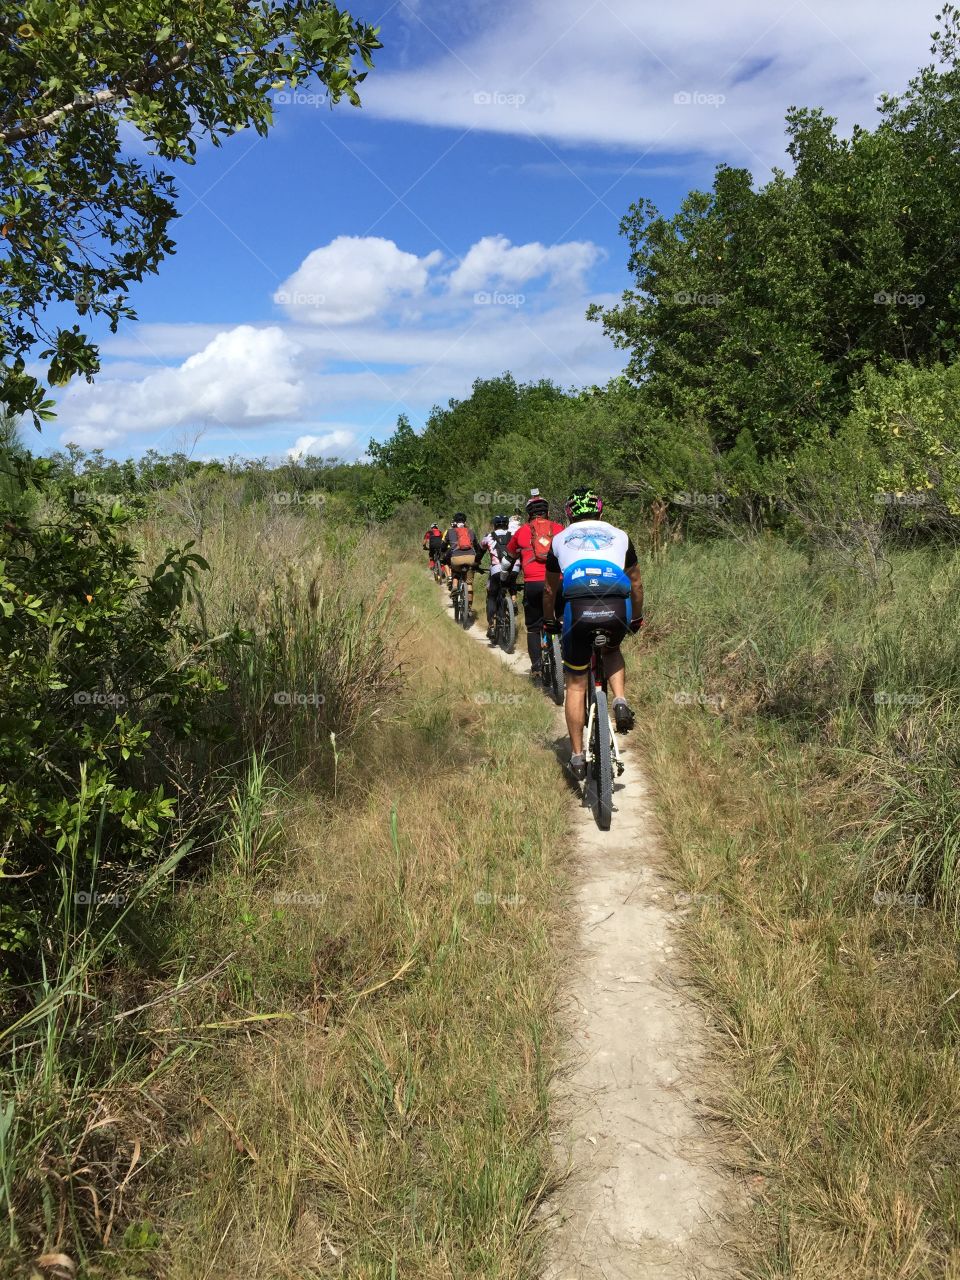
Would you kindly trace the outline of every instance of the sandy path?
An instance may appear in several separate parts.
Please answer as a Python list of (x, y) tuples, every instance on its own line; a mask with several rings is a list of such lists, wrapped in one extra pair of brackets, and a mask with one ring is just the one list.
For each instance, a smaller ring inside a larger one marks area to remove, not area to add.
[[(600, 832), (591, 809), (571, 799), (571, 822), (581, 871), (574, 889), (579, 933), (576, 965), (569, 984), (570, 1064), (555, 1093), (555, 1113), (562, 1131), (553, 1134), (558, 1166), (571, 1174), (546, 1208), (549, 1231), (545, 1280), (676, 1280), (694, 1277), (730, 1277), (737, 1273), (719, 1246), (724, 1234), (724, 1206), (733, 1200), (733, 1189), (720, 1173), (697, 1114), (698, 1079), (703, 1077), (704, 1029), (696, 1007), (675, 983), (671, 919), (678, 912), (674, 895), (658, 877), (658, 834), (641, 761), (626, 741), (625, 770), (615, 789), (612, 830)], [(523, 633), (514, 656), (490, 650), (530, 685)], [(468, 633), (488, 649), (481, 621)], [(558, 708), (558, 736), (566, 731)]]

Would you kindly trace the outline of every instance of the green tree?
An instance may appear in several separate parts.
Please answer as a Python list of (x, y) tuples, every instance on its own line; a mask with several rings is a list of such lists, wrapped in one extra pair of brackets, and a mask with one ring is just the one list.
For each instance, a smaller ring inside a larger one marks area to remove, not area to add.
[(716, 449), (725, 453), (737, 441), (760, 461), (788, 456), (836, 425), (849, 410), (867, 369), (904, 361), (922, 363), (956, 358), (960, 321), (960, 14), (951, 4), (942, 12), (933, 45), (935, 63), (916, 74), (903, 97), (884, 100), (876, 129), (856, 128), (848, 139), (837, 136), (835, 121), (819, 109), (792, 109), (787, 116), (788, 149), (794, 173), (777, 172), (770, 183), (756, 190), (747, 171), (720, 166), (710, 192), (691, 191), (674, 217), (666, 218), (647, 200), (633, 204), (621, 226), (630, 243), (634, 285), (615, 308), (590, 310), (617, 344), (631, 353), (628, 374), (644, 390), (654, 414), (705, 424)]
[(318, 76), (332, 104), (344, 97), (358, 105), (357, 87), (379, 44), (376, 31), (326, 0), (203, 0), (104, 0), (93, 7), (82, 0), (30, 0), (5, 9), (0, 27), (0, 403), (38, 422), (53, 415), (53, 404), (26, 361), (47, 361), (50, 385), (62, 385), (79, 373), (90, 379), (99, 370), (97, 346), (74, 324), (58, 324), (52, 317), (70, 307), (80, 316), (102, 316), (114, 331), (121, 319), (135, 316), (127, 301), (129, 288), (175, 249), (168, 228), (176, 214), (174, 181), (169, 171), (146, 166), (123, 152), (122, 127), (134, 127), (162, 160), (192, 162), (200, 136), (220, 146), (222, 138), (248, 126), (265, 135), (272, 122), (272, 90)]

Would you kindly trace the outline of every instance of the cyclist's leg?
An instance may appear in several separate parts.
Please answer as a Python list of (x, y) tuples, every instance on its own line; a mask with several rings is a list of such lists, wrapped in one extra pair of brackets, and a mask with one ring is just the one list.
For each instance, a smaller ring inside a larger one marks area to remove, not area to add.
[(609, 687), (614, 699), (623, 698), (625, 694), (625, 663), (620, 648), (609, 650), (605, 660), (605, 668)]
[(620, 646), (628, 631), (628, 622), (629, 614), (628, 601), (616, 601), (616, 621), (607, 628), (610, 639), (605, 659), (605, 668), (609, 689), (612, 696), (612, 709), (617, 730), (622, 733), (634, 728), (635, 719), (634, 714), (625, 698), (626, 674), (624, 660)]
[(527, 635), (527, 646), (532, 668), (539, 671), (541, 663), (541, 629), (543, 618), (543, 598), (544, 584), (540, 582), (528, 583), (524, 585), (524, 618)]
[(592, 647), (592, 630), (579, 623), (579, 609), (576, 602), (565, 604), (563, 615), (562, 647), (563, 651), (566, 694), (564, 705), (565, 718), (573, 756), (580, 756), (583, 751), (583, 736), (585, 721), (585, 695), (589, 678)]
[(494, 625), (501, 588), (499, 576), (491, 567), (487, 586), (486, 603), (486, 615), (488, 628)]

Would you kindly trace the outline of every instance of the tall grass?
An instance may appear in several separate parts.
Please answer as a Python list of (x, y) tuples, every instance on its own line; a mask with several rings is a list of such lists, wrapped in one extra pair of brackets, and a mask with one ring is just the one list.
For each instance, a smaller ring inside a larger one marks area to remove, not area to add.
[(935, 549), (889, 552), (881, 580), (875, 584), (824, 558), (813, 559), (777, 541), (760, 539), (745, 547), (727, 542), (675, 549), (652, 574), (653, 623), (671, 633), (664, 660), (672, 666), (678, 692), (690, 684), (724, 706), (724, 716), (737, 723), (747, 716), (772, 734), (783, 731), (821, 756), (824, 766), (848, 774), (862, 804), (864, 846), (873, 854), (864, 871), (869, 888), (925, 894), (953, 915), (960, 909), (956, 868), (960, 808), (960, 556)]
[[(63, 933), (48, 990), (29, 992), (30, 1015), (0, 1043), (0, 1189), (6, 1234), (0, 1241), (0, 1275), (50, 1250), (66, 1252), (81, 1275), (118, 1274), (133, 1280), (193, 1280), (203, 1275), (301, 1279), (325, 1274), (520, 1277), (534, 1268), (533, 1213), (549, 1179), (546, 1119), (555, 974), (555, 897), (562, 875), (563, 785), (545, 737), (551, 713), (540, 698), (491, 700), (489, 688), (514, 684), (448, 622), (421, 567), (395, 566), (391, 551), (371, 535), (330, 530), (318, 511), (230, 506), (228, 494), (206, 494), (189, 534), (212, 568), (189, 607), (208, 636), (239, 626), (246, 636), (217, 657), (221, 739), (200, 746), (182, 783), (195, 826), (190, 854), (149, 883), (99, 952), (70, 912), (74, 888), (65, 884)], [(148, 564), (185, 538), (182, 513), (162, 506), (137, 531)], [(546, 814), (505, 793), (499, 759), (521, 755), (542, 796), (556, 792)], [(109, 850), (98, 864), (110, 888)]]
[(871, 580), (823, 557), (810, 558), (782, 543), (758, 541), (675, 547), (647, 570), (650, 632), (631, 670), (642, 685), (649, 758), (674, 876), (686, 897), (684, 932), (691, 976), (717, 1029), (718, 1080), (710, 1103), (717, 1118), (741, 1138), (741, 1173), (754, 1198), (755, 1230), (746, 1234), (744, 1274), (757, 1278), (789, 1275), (800, 1280), (924, 1280), (956, 1274), (960, 1255), (956, 1168), (960, 1088), (957, 940), (957, 762), (960, 566), (954, 556), (930, 550), (886, 553), (885, 572)]
[[(178, 926), (177, 903), (221, 865), (265, 871), (280, 837), (279, 816), (291, 778), (308, 776), (317, 795), (329, 794), (335, 758), (349, 759), (364, 730), (386, 714), (398, 688), (394, 632), (377, 575), (352, 548), (350, 538), (266, 505), (227, 516), (229, 494), (223, 491), (217, 519), (195, 533), (212, 570), (189, 606), (200, 637), (223, 635), (239, 624), (244, 642), (212, 649), (220, 738), (199, 742), (178, 769), (180, 820), (173, 828), (166, 856), (149, 871), (120, 870), (94, 816), (95, 848), (79, 850), (76, 833), (62, 851), (58, 927), (43, 943), (43, 979), (31, 988), (6, 993), (16, 1014), (0, 1033), (0, 1272), (55, 1245), (81, 1262), (132, 1229), (133, 1248), (154, 1236), (128, 1215), (128, 1204), (144, 1167), (162, 1154), (166, 1140), (150, 1103), (143, 1112), (142, 1089), (157, 1087), (200, 1047), (182, 1034), (207, 987), (222, 981), (242, 1009), (257, 999), (257, 983), (249, 979), (249, 922), (240, 917), (206, 972), (192, 967), (193, 943)], [(162, 560), (166, 547), (188, 540), (178, 514), (162, 508), (137, 530), (147, 565)], [(165, 743), (155, 737), (152, 749), (161, 764)], [(79, 805), (90, 807), (81, 785)], [(208, 494), (207, 513), (218, 510)]]

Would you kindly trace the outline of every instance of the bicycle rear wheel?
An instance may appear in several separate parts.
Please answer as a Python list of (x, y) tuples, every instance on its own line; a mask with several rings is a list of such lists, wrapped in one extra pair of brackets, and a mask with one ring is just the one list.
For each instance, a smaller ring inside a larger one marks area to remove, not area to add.
[(453, 596), (454, 618), (456, 623), (460, 625), (462, 621), (461, 611), (464, 597), (462, 591), (462, 587), (458, 585), (454, 587)]
[(606, 692), (599, 688), (595, 693), (596, 708), (591, 738), (592, 767), (596, 784), (597, 802), (597, 822), (601, 830), (609, 830), (612, 818), (612, 800), (613, 778), (610, 726)]
[(472, 617), (470, 609), (467, 584), (465, 579), (461, 585), (460, 589), (461, 595), (460, 618), (459, 620), (463, 629), (468, 630), (472, 624)]

